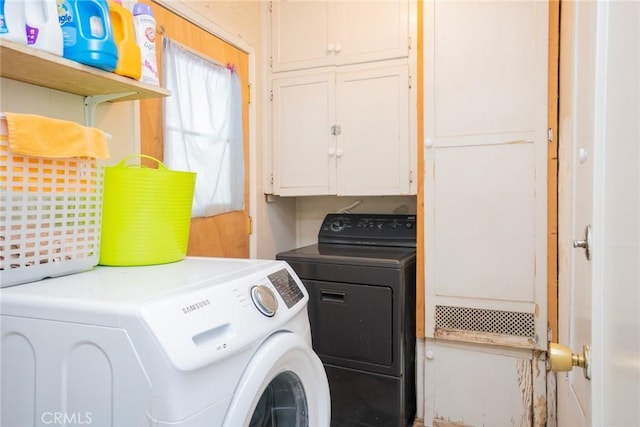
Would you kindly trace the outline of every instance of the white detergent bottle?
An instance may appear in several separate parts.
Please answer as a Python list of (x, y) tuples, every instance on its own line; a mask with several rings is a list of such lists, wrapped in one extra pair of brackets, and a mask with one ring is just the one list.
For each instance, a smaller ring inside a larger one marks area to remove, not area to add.
[(140, 47), (141, 55), (141, 74), (140, 81), (155, 85), (159, 85), (156, 50), (156, 22), (151, 7), (146, 4), (136, 3), (133, 8), (133, 17), (136, 36), (136, 41)]
[(26, 0), (25, 5), (27, 44), (32, 47), (46, 51), (59, 56), (63, 55), (64, 46), (62, 29), (59, 23), (57, 4), (57, 0)]
[(27, 44), (27, 40), (25, 28), (26, 27), (25, 14), (25, 0), (0, 0), (0, 38), (10, 40), (22, 44)]

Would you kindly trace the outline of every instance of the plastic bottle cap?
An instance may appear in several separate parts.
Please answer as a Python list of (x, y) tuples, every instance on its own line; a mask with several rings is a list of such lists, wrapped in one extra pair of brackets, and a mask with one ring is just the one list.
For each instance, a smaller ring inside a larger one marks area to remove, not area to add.
[(150, 6), (146, 4), (140, 3), (136, 3), (133, 8), (133, 14), (134, 16), (141, 15), (148, 15), (153, 16), (153, 12)]

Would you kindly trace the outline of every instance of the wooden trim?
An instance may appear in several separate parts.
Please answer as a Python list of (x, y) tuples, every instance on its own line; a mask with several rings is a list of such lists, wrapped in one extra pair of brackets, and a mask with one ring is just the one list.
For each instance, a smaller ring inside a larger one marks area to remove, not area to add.
[(417, 142), (417, 211), (417, 248), (416, 271), (416, 336), (419, 338), (425, 338), (425, 252), (424, 229), (424, 146), (422, 142), (424, 138), (424, 80), (423, 59), (424, 55), (423, 26), (423, 0), (418, 0), (417, 5)]
[(551, 333), (549, 340), (557, 341), (558, 333), (558, 89), (559, 56), (560, 8), (560, 0), (550, 0), (549, 5), (549, 39), (548, 90), (548, 125), (551, 130), (554, 139), (548, 144), (548, 226), (547, 272), (548, 282), (547, 297), (548, 323)]

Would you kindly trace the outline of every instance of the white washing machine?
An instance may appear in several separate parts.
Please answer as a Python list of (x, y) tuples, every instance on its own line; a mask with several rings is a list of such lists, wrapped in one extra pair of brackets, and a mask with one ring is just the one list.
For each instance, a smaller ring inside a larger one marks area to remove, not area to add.
[(329, 388), (322, 364), (312, 350), (307, 309), (308, 293), (293, 270), (283, 261), (224, 259), (188, 257), (178, 263), (140, 267), (97, 267), (87, 272), (1, 289), (0, 296), (2, 342), (1, 346), (2, 426), (57, 425), (126, 426), (154, 425), (209, 426), (328, 426), (330, 418)]

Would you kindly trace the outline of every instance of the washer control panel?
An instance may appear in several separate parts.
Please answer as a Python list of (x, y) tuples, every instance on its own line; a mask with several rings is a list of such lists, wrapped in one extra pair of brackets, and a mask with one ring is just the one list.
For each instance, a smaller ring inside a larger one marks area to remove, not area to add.
[(283, 300), (288, 309), (294, 306), (299, 301), (304, 298), (304, 294), (287, 269), (281, 269), (267, 276), (267, 277)]
[(391, 246), (416, 247), (416, 215), (388, 214), (328, 214), (325, 218), (319, 231), (318, 238), (319, 243)]

